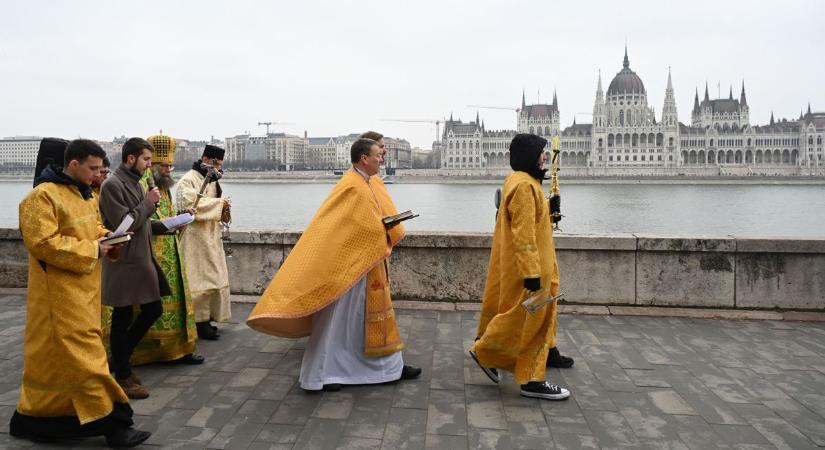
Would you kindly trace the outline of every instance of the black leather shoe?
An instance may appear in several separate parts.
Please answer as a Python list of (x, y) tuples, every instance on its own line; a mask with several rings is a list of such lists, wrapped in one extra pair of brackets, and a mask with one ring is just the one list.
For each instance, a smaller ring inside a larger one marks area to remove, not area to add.
[(324, 384), (321, 390), (325, 392), (336, 392), (341, 390), (342, 386), (341, 384), (336, 383), (332, 384)]
[(402, 371), (400, 379), (405, 380), (418, 378), (422, 372), (423, 369), (412, 366), (404, 365)]
[(217, 340), (220, 336), (218, 332), (210, 326), (209, 322), (197, 322), (196, 326), (198, 337), (205, 340)]
[(179, 358), (173, 362), (180, 364), (193, 365), (199, 365), (203, 363), (205, 359), (202, 355), (198, 355), (191, 353)]
[(549, 350), (546, 367), (569, 368), (573, 366), (574, 362), (573, 358), (561, 355), (557, 348), (555, 346)]
[(121, 428), (117, 431), (107, 435), (105, 437), (107, 445), (112, 448), (128, 448), (137, 446), (146, 441), (151, 435), (151, 433), (145, 431), (137, 430), (133, 428)]

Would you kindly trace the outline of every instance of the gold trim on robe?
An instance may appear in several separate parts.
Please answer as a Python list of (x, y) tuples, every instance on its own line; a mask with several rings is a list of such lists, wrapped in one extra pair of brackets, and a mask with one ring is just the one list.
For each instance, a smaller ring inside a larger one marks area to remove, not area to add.
[(387, 262), (393, 247), (404, 237), (404, 228), (401, 223), (387, 232), (381, 218), (398, 213), (384, 185), (378, 177), (365, 178), (351, 169), (341, 179), (323, 203), (247, 319), (247, 325), (260, 332), (283, 337), (302, 337), (310, 334), (313, 314), (333, 303), (362, 278), (367, 276), (365, 327), (365, 356), (380, 356), (397, 352), (403, 348), (392, 307)]

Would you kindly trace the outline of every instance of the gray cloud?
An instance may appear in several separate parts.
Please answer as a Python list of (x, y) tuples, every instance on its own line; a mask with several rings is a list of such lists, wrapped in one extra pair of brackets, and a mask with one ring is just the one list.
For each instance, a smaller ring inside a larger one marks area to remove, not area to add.
[[(688, 122), (695, 86), (702, 96), (706, 79), (715, 97), (718, 82), (725, 97), (732, 83), (735, 96), (744, 77), (753, 122), (765, 123), (773, 110), (778, 117), (795, 117), (809, 100), (814, 109), (825, 110), (825, 91), (820, 87), (825, 70), (823, 55), (825, 2), (816, 0), (761, 4), (746, 1), (664, 3), (656, 1), (622, 2), (462, 2), (440, 1), (396, 2), (220, 2), (216, 1), (144, 2), (2, 2), (0, 13), (6, 19), (0, 33), (0, 135), (30, 134), (109, 139), (116, 135), (149, 135), (161, 128), (172, 135), (189, 138), (227, 137), (247, 130), (262, 133), (257, 121), (295, 122), (277, 131), (321, 136), (376, 129), (388, 135), (408, 138), (413, 144), (429, 148), (435, 129), (425, 124), (384, 123), (381, 118), (436, 119), (453, 113), (469, 121), (477, 112), (465, 105), (518, 106), (523, 88), (529, 101), (549, 101), (557, 88), (563, 125), (570, 125), (576, 112), (591, 112), (599, 68), (606, 86), (621, 66), (623, 47), (627, 39), (632, 67), (642, 78), (659, 117), (669, 66), (672, 71), (681, 121)], [(488, 128), (515, 128), (515, 114), (505, 111), (480, 110)], [(588, 115), (579, 115), (577, 121), (589, 121)]]

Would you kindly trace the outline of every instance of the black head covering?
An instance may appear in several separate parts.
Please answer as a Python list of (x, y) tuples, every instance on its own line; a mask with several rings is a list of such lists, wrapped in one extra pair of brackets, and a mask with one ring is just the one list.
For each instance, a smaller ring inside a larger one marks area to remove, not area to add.
[(61, 172), (64, 162), (64, 154), (69, 142), (66, 140), (58, 138), (45, 138), (41, 140), (36, 161), (36, 165), (34, 177), (35, 182), (34, 185), (37, 186), (37, 179), (40, 178), (44, 170), (50, 165), (54, 167), (54, 172)]
[(207, 144), (204, 149), (202, 156), (214, 159), (220, 160), (224, 159), (225, 150), (219, 147), (212, 145)]
[(547, 169), (538, 169), (537, 164), (540, 156), (547, 144), (547, 140), (539, 136), (531, 134), (517, 134), (511, 142), (509, 147), (510, 155), (510, 166), (515, 171), (523, 171), (538, 179), (540, 182), (544, 179)]

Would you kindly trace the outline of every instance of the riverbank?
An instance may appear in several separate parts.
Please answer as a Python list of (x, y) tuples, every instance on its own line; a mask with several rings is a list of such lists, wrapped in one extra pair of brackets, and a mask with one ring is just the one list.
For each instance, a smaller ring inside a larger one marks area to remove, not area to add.
[[(567, 176), (560, 174), (561, 183), (572, 185), (825, 185), (825, 177), (805, 176), (643, 176), (639, 177), (621, 176)], [(326, 174), (275, 172), (227, 172), (221, 182), (225, 183), (268, 184), (335, 184), (340, 179), (339, 175)], [(382, 176), (386, 184), (436, 184), (497, 185), (502, 183), (505, 175), (444, 176), (418, 175), (405, 175)], [(1, 174), (0, 182), (13, 182), (30, 181), (31, 177), (27, 175), (17, 175)], [(177, 178), (183, 175), (183, 172), (172, 174)]]

